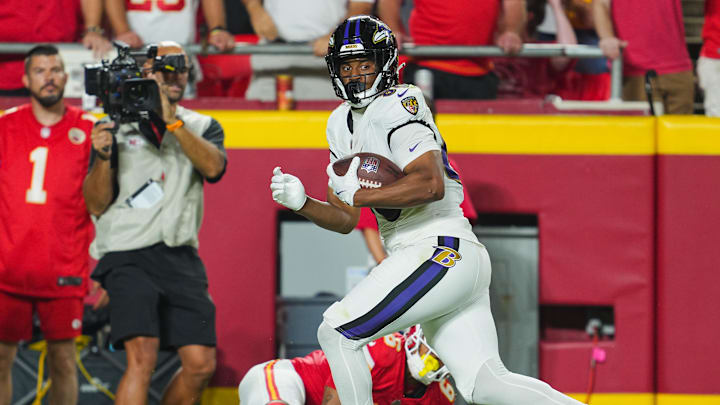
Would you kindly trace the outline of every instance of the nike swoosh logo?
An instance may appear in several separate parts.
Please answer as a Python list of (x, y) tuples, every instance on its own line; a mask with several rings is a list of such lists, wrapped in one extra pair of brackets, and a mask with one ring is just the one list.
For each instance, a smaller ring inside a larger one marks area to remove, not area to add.
[(398, 93), (397, 95), (399, 98), (403, 96), (407, 93), (408, 89), (407, 87), (405, 90), (406, 91), (401, 92), (403, 93)]
[(412, 152), (414, 151), (421, 142), (418, 142), (418, 143), (413, 146), (414, 147), (409, 148), (409, 151)]

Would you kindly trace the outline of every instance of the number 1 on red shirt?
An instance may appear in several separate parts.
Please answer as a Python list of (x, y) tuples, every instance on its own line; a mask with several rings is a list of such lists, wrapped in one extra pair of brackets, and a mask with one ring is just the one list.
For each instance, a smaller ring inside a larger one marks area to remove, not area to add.
[(47, 147), (40, 146), (34, 149), (29, 155), (29, 159), (33, 164), (33, 168), (30, 187), (26, 192), (26, 202), (33, 204), (45, 204), (47, 200), (47, 193), (43, 188), (47, 163), (48, 151)]

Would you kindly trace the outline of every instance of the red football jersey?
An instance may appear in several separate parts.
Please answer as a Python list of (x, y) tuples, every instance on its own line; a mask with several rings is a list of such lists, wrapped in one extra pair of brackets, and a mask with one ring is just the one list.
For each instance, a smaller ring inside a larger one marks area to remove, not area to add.
[(291, 363), (302, 380), (305, 386), (306, 398), (305, 405), (321, 405), (325, 386), (331, 375), (331, 372), (324, 353), (320, 350), (316, 350), (304, 357), (295, 358), (291, 359)]
[(434, 382), (427, 386), (427, 389), (424, 395), (420, 398), (401, 398), (401, 405), (436, 405), (454, 404), (456, 396), (454, 387), (450, 383), (448, 379), (445, 379), (440, 382)]
[[(375, 340), (367, 345), (369, 356), (368, 360), (371, 371), (373, 387), (373, 404), (378, 405), (390, 405), (393, 401), (400, 400), (402, 404), (428, 405), (441, 405), (454, 403), (455, 394), (453, 388), (446, 379), (442, 384), (435, 382), (431, 383), (422, 398), (403, 398), (406, 363), (406, 354), (404, 348), (404, 336), (398, 333)], [(335, 388), (334, 382), (331, 378), (326, 385)]]
[(41, 297), (83, 297), (87, 293), (88, 249), (92, 235), (92, 225), (82, 194), (82, 183), (87, 172), (91, 145), (90, 134), (95, 118), (75, 107), (67, 106), (62, 120), (50, 127), (45, 127), (37, 121), (29, 104), (7, 110), (0, 118), (0, 289), (13, 293)]

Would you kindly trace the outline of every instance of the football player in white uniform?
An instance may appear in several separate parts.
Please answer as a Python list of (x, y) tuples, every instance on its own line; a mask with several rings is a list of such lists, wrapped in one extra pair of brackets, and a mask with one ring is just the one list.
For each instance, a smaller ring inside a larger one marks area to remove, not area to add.
[[(386, 25), (371, 16), (356, 16), (342, 22), (331, 37), (326, 59), (336, 94), (347, 101), (332, 112), (327, 125), (327, 137), (330, 149), (329, 184), (326, 203), (307, 197), (300, 179), (275, 168), (270, 186), (274, 200), (327, 229), (343, 233), (349, 233), (358, 221), (360, 207), (373, 207), (389, 256), (344, 298), (327, 309), (318, 331), (319, 342), (328, 360), (343, 405), (371, 405), (371, 378), (361, 348), (373, 339), (420, 323), (430, 344), (445, 362), (456, 381), (458, 390), (469, 403), (497, 405), (536, 405), (581, 404), (541, 381), (509, 372), (498, 355), (497, 336), (489, 304), (490, 262), (486, 249), (477, 239), (459, 207), (463, 194), (457, 175), (448, 162), (445, 145), (420, 90), (414, 86), (398, 85), (396, 40)], [(405, 176), (390, 185), (375, 189), (361, 189), (357, 179), (358, 158), (354, 159), (344, 176), (337, 176), (332, 169), (333, 162), (358, 152), (372, 152), (390, 159), (402, 169)]]

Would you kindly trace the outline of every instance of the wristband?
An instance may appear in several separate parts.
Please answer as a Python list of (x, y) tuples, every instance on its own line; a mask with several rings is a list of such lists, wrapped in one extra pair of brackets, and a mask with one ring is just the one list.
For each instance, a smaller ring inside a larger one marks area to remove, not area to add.
[(84, 35), (92, 32), (93, 33), (97, 33), (104, 36), (105, 30), (98, 26), (88, 26), (85, 30), (83, 34)]
[(177, 120), (177, 121), (171, 124), (166, 125), (166, 129), (171, 132), (173, 132), (175, 131), (184, 125), (184, 122), (180, 119)]
[(212, 35), (217, 32), (222, 31), (226, 31), (227, 33), (227, 28), (226, 28), (223, 26), (216, 26), (209, 30), (209, 35)]

